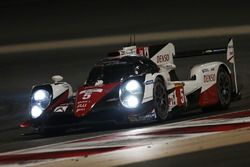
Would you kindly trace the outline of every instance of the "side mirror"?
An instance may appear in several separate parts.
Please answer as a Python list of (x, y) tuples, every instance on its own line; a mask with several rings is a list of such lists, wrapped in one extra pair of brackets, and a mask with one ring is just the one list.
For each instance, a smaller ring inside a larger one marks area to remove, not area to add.
[(54, 77), (53, 75), (51, 79), (54, 81), (52, 82), (56, 83), (61, 82), (63, 79), (63, 77), (59, 75), (54, 75)]

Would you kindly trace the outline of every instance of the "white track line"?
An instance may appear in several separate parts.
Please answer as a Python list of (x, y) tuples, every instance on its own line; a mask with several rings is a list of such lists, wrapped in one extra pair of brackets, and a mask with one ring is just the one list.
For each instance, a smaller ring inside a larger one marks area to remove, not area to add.
[[(61, 142), (53, 144), (46, 145), (30, 148), (18, 150), (2, 153), (0, 153), (0, 156), (5, 155), (14, 154), (33, 153), (40, 152), (38, 153), (45, 152), (49, 152), (63, 150), (72, 150), (81, 148), (84, 149), (96, 147), (102, 147), (109, 146), (104, 143), (106, 143), (110, 142), (110, 139), (102, 141), (94, 141), (76, 142), (83, 139), (89, 139), (93, 138), (106, 136), (110, 136), (114, 135), (114, 139), (112, 139), (114, 145), (109, 145), (110, 146), (117, 146), (124, 140), (133, 139), (133, 136), (136, 135), (150, 132), (155, 131), (170, 129), (188, 127), (193, 127), (209, 125), (233, 124), (241, 123), (250, 122), (250, 117), (244, 117), (242, 118), (229, 118), (225, 119), (223, 118), (203, 120), (198, 120), (194, 119), (183, 121), (172, 123), (151, 127), (147, 127), (139, 129), (133, 130), (128, 130), (124, 132), (115, 132), (107, 134), (94, 136), (92, 137), (83, 138)], [(187, 138), (191, 138), (199, 136), (203, 136), (207, 134), (211, 134), (216, 132), (202, 132), (204, 133), (194, 134), (186, 134), (181, 138), (177, 137), (170, 140), (177, 140)], [(171, 137), (173, 135), (161, 135), (164, 136), (169, 136)], [(220, 115), (227, 115), (228, 113), (224, 114), (217, 114)], [(241, 110), (243, 111), (237, 111), (239, 112), (243, 112), (247, 110)], [(142, 139), (146, 139), (142, 136), (141, 135)], [(161, 137), (157, 136), (155, 137), (159, 138)], [(131, 145), (130, 141), (128, 143)], [(231, 112), (234, 113), (238, 113), (236, 112)], [(137, 140), (132, 140), (135, 141)]]
[[(59, 161), (51, 163), (40, 165), (42, 167), (60, 167), (65, 166), (69, 167), (80, 166), (87, 166), (96, 167), (101, 166), (103, 167), (120, 166), (131, 164), (139, 162), (143, 162), (146, 164), (147, 161), (178, 155), (187, 153), (194, 152), (216, 148), (226, 146), (249, 142), (250, 136), (249, 129), (239, 129), (237, 130), (230, 131), (226, 133), (218, 133), (205, 136), (207, 137), (202, 136), (191, 139), (182, 140), (156, 144), (154, 145), (139, 147), (116, 151), (87, 157), (78, 157), (77, 160), (73, 160), (73, 158), (66, 160)], [(40, 166), (37, 164), (33, 164), (33, 166)], [(169, 166), (167, 161), (165, 166)]]
[[(31, 43), (19, 44), (0, 46), (0, 54), (17, 53), (21, 52), (38, 51), (46, 50), (61, 49), (73, 48), (80, 47), (88, 47), (101, 46), (127, 43), (129, 38), (130, 34), (123, 34), (125, 35), (107, 36), (95, 37), (87, 38), (83, 38), (64, 40), (53, 41), (41, 42)], [(202, 38), (207, 37), (226, 36), (241, 35), (250, 34), (250, 25), (243, 25), (239, 26), (218, 27), (199, 29), (183, 30), (171, 31), (167, 31), (151, 33), (146, 33), (136, 34), (136, 42), (143, 42), (167, 40), (179, 39)]]

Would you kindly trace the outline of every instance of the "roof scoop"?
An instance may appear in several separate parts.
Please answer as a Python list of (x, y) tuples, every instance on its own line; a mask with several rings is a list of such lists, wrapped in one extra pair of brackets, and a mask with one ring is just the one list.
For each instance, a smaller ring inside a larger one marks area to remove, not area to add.
[(52, 76), (51, 80), (52, 79), (54, 83), (58, 83), (62, 81), (63, 79), (64, 78), (60, 75), (56, 75)]

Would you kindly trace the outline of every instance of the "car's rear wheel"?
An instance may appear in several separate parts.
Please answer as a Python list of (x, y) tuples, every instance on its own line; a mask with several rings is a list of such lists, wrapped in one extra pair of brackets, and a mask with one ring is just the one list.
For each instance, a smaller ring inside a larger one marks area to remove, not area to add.
[(168, 96), (166, 87), (163, 80), (161, 78), (157, 77), (154, 84), (153, 93), (154, 108), (157, 116), (158, 121), (165, 121), (168, 117)]
[(220, 109), (227, 109), (231, 102), (232, 94), (232, 83), (231, 78), (227, 70), (223, 67), (219, 67), (219, 69), (217, 75), (217, 89), (219, 101), (219, 105)]

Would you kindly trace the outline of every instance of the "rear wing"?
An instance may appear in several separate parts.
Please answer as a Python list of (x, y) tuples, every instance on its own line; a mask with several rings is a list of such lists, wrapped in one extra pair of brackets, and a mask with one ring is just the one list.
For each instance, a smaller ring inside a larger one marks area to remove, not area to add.
[(226, 47), (216, 48), (209, 49), (197, 50), (181, 52), (176, 53), (176, 55), (174, 57), (175, 59), (178, 58), (192, 57), (199, 56), (211, 55), (222, 54), (226, 54), (227, 58), (227, 62), (232, 63), (234, 63), (235, 62), (233, 41), (233, 38), (230, 38), (230, 39), (227, 46)]
[(240, 93), (238, 89), (237, 81), (237, 77), (236, 68), (234, 47), (233, 42), (233, 38), (230, 38), (230, 39), (226, 47), (216, 48), (200, 50), (196, 50), (183, 52), (178, 52), (174, 57), (174, 59), (189, 57), (202, 56), (211, 55), (222, 54), (226, 54), (226, 59), (228, 63), (232, 64), (234, 80), (235, 89), (235, 93), (238, 95), (240, 95)]

